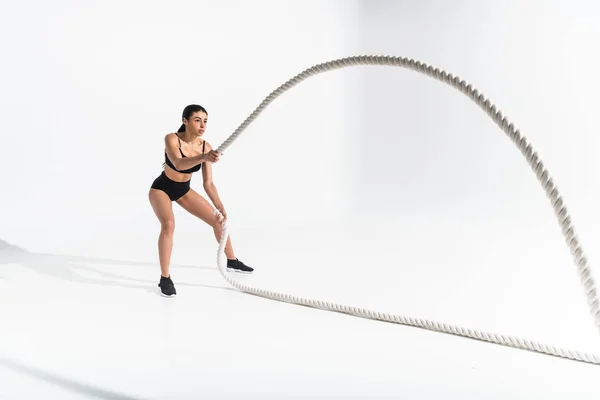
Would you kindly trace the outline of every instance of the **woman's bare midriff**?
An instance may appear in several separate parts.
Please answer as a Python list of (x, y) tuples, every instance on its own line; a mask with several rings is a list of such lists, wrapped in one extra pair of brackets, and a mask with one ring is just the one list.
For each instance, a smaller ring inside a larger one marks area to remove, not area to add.
[(164, 169), (165, 175), (170, 179), (177, 182), (186, 182), (190, 180), (192, 176), (192, 174), (188, 174), (182, 173), (179, 172), (174, 170), (167, 165), (165, 163)]

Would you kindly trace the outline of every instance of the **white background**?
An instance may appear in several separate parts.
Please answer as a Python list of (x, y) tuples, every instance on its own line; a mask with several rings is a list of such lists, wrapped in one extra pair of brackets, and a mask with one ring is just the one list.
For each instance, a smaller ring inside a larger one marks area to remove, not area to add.
[[(0, 387), (7, 387), (6, 398), (31, 398), (41, 375), (15, 367), (23, 364), (146, 398), (191, 397), (197, 393), (281, 398), (302, 372), (307, 380), (295, 392), (303, 396), (420, 394), (424, 398), (439, 398), (439, 393), (491, 397), (589, 395), (594, 367), (407, 329), (276, 303), (221, 289), (227, 285), (214, 269), (216, 245), (210, 229), (174, 205), (176, 221), (173, 273), (179, 296), (174, 303), (156, 296), (158, 222), (147, 199), (150, 183), (162, 171), (164, 134), (178, 129), (183, 108), (192, 102), (205, 106), (210, 114), (206, 139), (217, 148), (271, 91), (305, 69), (322, 62), (353, 55), (388, 55), (414, 58), (460, 76), (484, 93), (529, 139), (558, 186), (592, 268), (598, 264), (598, 204), (596, 120), (599, 58), (594, 50), (600, 36), (600, 6), (593, 1), (510, 1), (501, 2), (454, 1), (153, 2), (21, 2), (3, 6), (0, 27), (0, 161), (0, 317), (6, 328), (0, 329)], [(269, 289), (519, 336), (593, 353), (599, 346), (575, 268), (547, 198), (520, 152), (476, 105), (453, 88), (415, 72), (398, 68), (366, 66), (315, 75), (275, 100), (238, 138), (214, 167), (215, 183), (231, 218), (230, 225), (237, 255), (258, 270), (249, 282)], [(135, 376), (114, 368), (115, 360), (140, 372)], [(61, 399), (73, 391), (61, 384), (52, 386)], [(206, 387), (196, 383), (198, 374), (217, 381)], [(231, 374), (242, 380), (238, 388), (225, 385)], [(202, 193), (201, 176), (195, 175), (191, 186)], [(543, 382), (548, 377), (570, 377)]]
[[(294, 75), (319, 62), (353, 54), (358, 4), (342, 2), (312, 2), (300, 3), (192, 2), (155, 3), (149, 2), (72, 2), (49, 4), (39, 2), (10, 5), (10, 13), (3, 13), (2, 128), (4, 141), (2, 178), (11, 192), (1, 199), (3, 238), (14, 243), (35, 243), (38, 249), (71, 251), (117, 232), (134, 237), (157, 226), (147, 198), (148, 188), (162, 168), (165, 134), (179, 129), (183, 107), (192, 103), (202, 104), (209, 112), (209, 129), (205, 138), (217, 148), (272, 90)], [(300, 206), (299, 221), (321, 207), (333, 210), (346, 196), (347, 153), (342, 146), (350, 128), (344, 116), (353, 93), (340, 74), (314, 79), (277, 101), (231, 148), (215, 170), (215, 182), (236, 221), (259, 220), (287, 213), (286, 219), (293, 220), (292, 206)], [(194, 178), (194, 189), (202, 190), (201, 177)], [(182, 226), (179, 231), (184, 235), (194, 229)]]

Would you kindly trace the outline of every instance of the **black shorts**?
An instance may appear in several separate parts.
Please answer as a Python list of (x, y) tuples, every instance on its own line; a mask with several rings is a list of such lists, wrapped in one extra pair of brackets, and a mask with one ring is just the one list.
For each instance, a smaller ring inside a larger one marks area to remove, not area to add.
[(174, 181), (167, 177), (164, 171), (163, 171), (160, 176), (155, 179), (150, 188), (152, 188), (164, 191), (169, 197), (171, 201), (176, 201), (187, 193), (190, 189), (190, 180), (184, 182), (180, 182)]

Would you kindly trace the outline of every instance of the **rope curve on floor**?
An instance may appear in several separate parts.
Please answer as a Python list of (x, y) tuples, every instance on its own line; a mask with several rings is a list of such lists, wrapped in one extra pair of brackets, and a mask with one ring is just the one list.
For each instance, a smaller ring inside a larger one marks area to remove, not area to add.
[[(480, 92), (461, 78), (438, 68), (416, 60), (404, 57), (382, 56), (367, 56), (348, 57), (319, 64), (305, 70), (283, 84), (266, 97), (260, 104), (215, 151), (223, 153), (264, 109), (280, 95), (311, 76), (331, 70), (360, 65), (376, 65), (401, 67), (418, 72), (452, 86), (468, 97), (487, 113), (490, 117), (516, 145), (526, 159), (545, 192), (553, 208), (567, 245), (572, 255), (595, 327), (600, 333), (600, 312), (595, 285), (588, 262), (581, 247), (565, 205), (556, 185), (529, 142), (511, 122)], [(485, 332), (424, 319), (396, 315), (350, 306), (303, 298), (296, 296), (269, 291), (244, 285), (234, 280), (226, 271), (224, 250), (228, 234), (227, 220), (225, 221), (217, 256), (217, 265), (222, 276), (233, 286), (242, 291), (275, 300), (372, 319), (416, 327), (536, 352), (568, 359), (600, 365), (600, 355), (590, 354), (539, 343), (526, 339), (500, 334)]]

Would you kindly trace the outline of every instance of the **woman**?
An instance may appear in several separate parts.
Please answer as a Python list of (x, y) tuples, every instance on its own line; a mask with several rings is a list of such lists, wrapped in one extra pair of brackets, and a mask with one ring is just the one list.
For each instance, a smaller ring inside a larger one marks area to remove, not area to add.
[[(154, 180), (149, 193), (149, 199), (154, 211), (160, 222), (161, 226), (158, 242), (159, 258), (161, 270), (161, 277), (158, 285), (163, 295), (169, 297), (176, 295), (176, 291), (169, 272), (169, 267), (173, 243), (174, 225), (174, 216), (172, 208), (172, 201), (176, 202), (193, 215), (201, 219), (212, 227), (218, 243), (222, 234), (222, 224), (228, 216), (212, 179), (212, 163), (219, 161), (219, 155), (202, 137), (206, 129), (207, 121), (207, 111), (200, 105), (189, 105), (184, 109), (182, 117), (183, 123), (177, 133), (170, 133), (165, 136), (165, 160), (164, 169), (160, 176)], [(229, 237), (225, 249), (227, 260), (227, 270), (245, 273), (251, 273), (253, 269), (245, 265), (236, 258)], [(203, 186), (208, 196), (214, 205), (216, 210), (211, 206), (209, 202), (190, 187), (192, 173), (202, 170)]]

